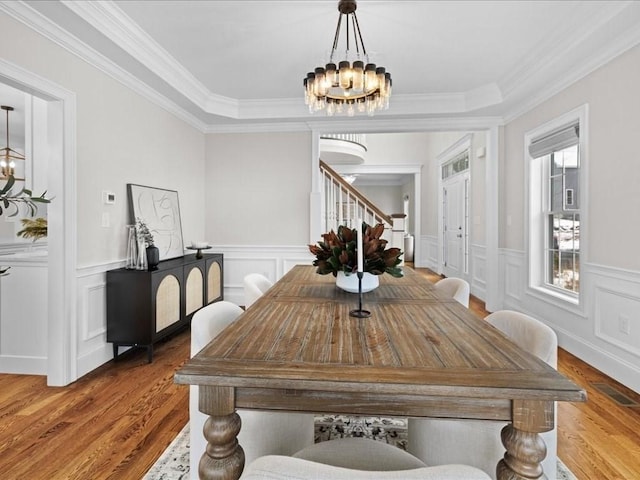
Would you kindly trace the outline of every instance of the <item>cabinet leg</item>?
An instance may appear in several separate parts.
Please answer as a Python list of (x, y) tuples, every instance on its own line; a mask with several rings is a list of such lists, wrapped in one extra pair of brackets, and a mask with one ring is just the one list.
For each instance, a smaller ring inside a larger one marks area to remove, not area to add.
[(153, 357), (153, 344), (147, 346), (148, 359), (148, 363), (152, 363)]
[(118, 344), (114, 343), (113, 346), (113, 355), (114, 361), (116, 361), (118, 357)]

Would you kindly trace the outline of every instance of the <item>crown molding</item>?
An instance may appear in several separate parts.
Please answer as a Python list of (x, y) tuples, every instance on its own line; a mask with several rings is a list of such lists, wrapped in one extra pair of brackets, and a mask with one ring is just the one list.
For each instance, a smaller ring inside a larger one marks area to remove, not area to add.
[(153, 89), (149, 87), (137, 78), (56, 24), (22, 1), (1, 1), (0, 10), (71, 53), (75, 55), (160, 107), (179, 118), (200, 131), (204, 132), (206, 124)]
[(328, 117), (324, 116), (321, 120), (317, 117), (312, 121), (305, 119), (297, 121), (269, 123), (263, 122), (211, 125), (206, 128), (205, 133), (214, 134), (237, 133), (301, 132), (312, 132), (319, 135), (323, 133), (399, 133), (428, 131), (433, 132), (487, 130), (504, 124), (502, 117), (438, 117), (390, 118), (386, 119), (379, 117), (371, 118), (366, 116), (355, 117), (342, 120), (335, 117)]
[[(596, 36), (590, 40), (588, 45), (582, 47), (585, 51), (582, 57), (572, 62), (564, 70), (562, 75), (558, 75), (555, 82), (538, 82), (532, 86), (531, 83), (537, 72), (533, 71), (528, 71), (529, 79), (521, 78), (521, 87), (512, 90), (506, 99), (515, 106), (507, 110), (504, 115), (504, 122), (508, 123), (530, 111), (588, 75), (608, 63), (628, 50), (640, 44), (640, 30), (637, 26), (640, 22), (640, 2), (623, 2), (614, 15), (610, 15), (597, 25), (602, 26), (607, 23), (607, 30), (612, 30), (620, 33), (613, 39), (609, 38), (605, 42), (603, 37), (607, 35), (606, 31), (601, 30), (598, 36), (593, 31), (589, 32)], [(552, 58), (557, 62), (559, 58), (550, 53), (543, 65), (537, 65), (538, 71), (545, 68), (553, 68)], [(572, 48), (577, 48), (580, 44), (576, 42)]]
[[(514, 94), (524, 86), (531, 83), (531, 78), (536, 76), (536, 73), (561, 59), (564, 63), (569, 53), (604, 26), (634, 2), (626, 1), (622, 2), (606, 2), (599, 6), (597, 14), (583, 12), (581, 16), (573, 16), (570, 25), (562, 25), (565, 28), (579, 33), (575, 36), (570, 38), (563, 34), (563, 30), (559, 29), (556, 35), (548, 37), (542, 43), (538, 44), (534, 51), (527, 53), (528, 61), (522, 62), (520, 68), (516, 69), (499, 82), (502, 90), (506, 97)], [(597, 6), (595, 1), (592, 5)]]
[(88, 2), (61, 0), (61, 3), (109, 39), (168, 83), (175, 89), (180, 91), (195, 104), (202, 105), (211, 96), (211, 92), (191, 74), (167, 51), (156, 42), (116, 5), (112, 2), (103, 0)]

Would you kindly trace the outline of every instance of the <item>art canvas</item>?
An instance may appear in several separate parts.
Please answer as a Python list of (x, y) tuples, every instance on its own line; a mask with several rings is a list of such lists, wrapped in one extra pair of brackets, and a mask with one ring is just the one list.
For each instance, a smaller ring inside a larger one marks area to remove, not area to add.
[(160, 261), (183, 256), (184, 251), (178, 195), (176, 191), (133, 184), (127, 184), (131, 223), (135, 224), (136, 218), (140, 218), (148, 227), (154, 238), (154, 245), (159, 248)]

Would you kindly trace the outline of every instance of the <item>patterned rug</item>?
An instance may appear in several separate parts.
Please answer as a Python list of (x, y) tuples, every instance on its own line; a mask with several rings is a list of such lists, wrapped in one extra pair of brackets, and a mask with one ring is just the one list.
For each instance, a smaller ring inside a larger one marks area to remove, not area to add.
[[(406, 450), (407, 443), (406, 420), (398, 418), (364, 417), (350, 417), (338, 415), (315, 417), (315, 443), (333, 438), (354, 437), (366, 437), (396, 445)], [(143, 478), (143, 480), (189, 480), (189, 424), (187, 424)], [(557, 480), (578, 480), (558, 458), (557, 467)]]

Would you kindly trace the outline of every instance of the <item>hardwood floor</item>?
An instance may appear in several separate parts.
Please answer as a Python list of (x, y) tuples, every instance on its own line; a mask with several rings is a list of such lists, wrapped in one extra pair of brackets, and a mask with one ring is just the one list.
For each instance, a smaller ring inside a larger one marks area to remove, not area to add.
[[(44, 377), (0, 374), (0, 476), (3, 480), (78, 479), (140, 479), (188, 420), (188, 388), (173, 384), (173, 372), (189, 358), (189, 332), (185, 331), (156, 346), (153, 364), (146, 364), (146, 351), (137, 351), (115, 363), (110, 362), (66, 387), (47, 387)], [(559, 370), (588, 390), (588, 402), (580, 404), (559, 403), (558, 440), (559, 456), (580, 480), (640, 480), (640, 407), (623, 407), (591, 385), (598, 382), (609, 384), (640, 404), (640, 396), (619, 384), (565, 351), (559, 350)], [(469, 306), (481, 316), (485, 316), (484, 304), (473, 297)], [(432, 280), (439, 278), (427, 270), (416, 269)]]
[(40, 376), (0, 375), (0, 478), (7, 480), (92, 479), (140, 479), (188, 421), (188, 387), (173, 384), (173, 373), (189, 357), (190, 331), (184, 331), (156, 347), (153, 364), (147, 364), (147, 353), (141, 350), (124, 357), (116, 363), (112, 361), (66, 387), (47, 387), (45, 378)]

